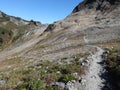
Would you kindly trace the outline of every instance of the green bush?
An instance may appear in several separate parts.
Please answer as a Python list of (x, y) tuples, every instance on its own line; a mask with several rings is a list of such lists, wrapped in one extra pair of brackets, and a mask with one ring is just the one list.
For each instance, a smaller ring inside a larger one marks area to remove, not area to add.
[(32, 72), (32, 69), (27, 69), (29, 70), (25, 70), (21, 73), (24, 74), (22, 75), (29, 74)]
[(10, 36), (9, 40), (12, 36), (12, 31), (8, 30), (4, 28), (0, 27), (0, 44), (3, 44), (4, 43), (3, 39), (3, 35), (8, 34)]
[(3, 40), (0, 36), (0, 46), (3, 42)]
[(68, 81), (75, 80), (75, 76), (71, 74), (68, 74), (64, 75), (58, 79), (58, 82), (62, 82), (67, 83)]
[(12, 90), (27, 90), (26, 87), (27, 87), (27, 83), (22, 83), (24, 84), (19, 85), (15, 88)]
[(58, 90), (56, 89), (52, 86), (47, 86), (45, 90)]
[(62, 74), (70, 74), (71, 72), (70, 68), (71, 70), (70, 66), (63, 66), (65, 67), (61, 68), (61, 70), (60, 70)]
[(28, 85), (28, 89), (31, 90), (41, 90), (43, 87), (43, 81), (39, 81), (41, 80), (32, 82)]
[(2, 17), (4, 18), (0, 18), (0, 22), (10, 21), (9, 20), (11, 19), (8, 17)]
[(33, 81), (25, 82), (17, 86), (14, 90), (42, 90), (43, 89), (43, 85), (44, 85), (43, 81), (37, 80), (35, 81)]
[(10, 31), (4, 28), (0, 27), (0, 36), (6, 33), (9, 34), (10, 32)]

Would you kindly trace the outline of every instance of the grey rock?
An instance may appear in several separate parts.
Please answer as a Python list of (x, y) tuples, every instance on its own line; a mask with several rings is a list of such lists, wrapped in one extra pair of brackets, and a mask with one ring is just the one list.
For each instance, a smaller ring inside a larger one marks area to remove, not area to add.
[(0, 86), (3, 85), (5, 85), (6, 81), (2, 79), (0, 79)]
[(65, 83), (61, 82), (55, 82), (50, 84), (53, 86), (57, 86), (60, 87), (65, 88)]

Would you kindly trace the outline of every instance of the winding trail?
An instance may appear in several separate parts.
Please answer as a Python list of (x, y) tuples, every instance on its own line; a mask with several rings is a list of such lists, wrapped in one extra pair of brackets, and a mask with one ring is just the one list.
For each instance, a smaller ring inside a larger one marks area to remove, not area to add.
[(88, 47), (96, 48), (96, 52), (95, 53), (91, 53), (91, 50), (90, 52), (91, 54), (88, 58), (89, 62), (90, 61), (87, 66), (88, 66), (88, 68), (85, 73), (85, 74), (80, 77), (80, 81), (78, 83), (77, 81), (74, 83), (72, 83), (68, 84), (68, 86), (69, 90), (111, 90), (108, 85), (110, 85), (108, 81), (107, 83), (108, 76), (106, 71), (105, 68), (104, 59), (105, 61), (105, 53), (104, 53), (105, 51), (101, 48), (97, 46), (93, 45), (90, 45), (89, 41), (86, 37), (85, 35), (84, 40), (87, 48)]
[(104, 73), (104, 67), (99, 63), (103, 62), (103, 58), (101, 57), (103, 54), (104, 50), (103, 50), (99, 47), (95, 47), (97, 48), (97, 52), (96, 53), (92, 55), (92, 61), (91, 61), (89, 70), (86, 76), (84, 77), (86, 80), (85, 90), (103, 90), (101, 89), (105, 86), (104, 85), (105, 80), (101, 78), (102, 73)]
[[(93, 53), (91, 57), (92, 60), (90, 64), (89, 69), (85, 76), (82, 77), (86, 80), (84, 81), (86, 81), (84, 86), (85, 90), (103, 90), (101, 89), (105, 86), (104, 82), (105, 84), (106, 80), (100, 76), (105, 72), (104, 66), (101, 64), (104, 60), (102, 57), (102, 56), (104, 52), (104, 50), (97, 46), (89, 45), (87, 46), (94, 47), (98, 50), (97, 51), (94, 55)], [(86, 39), (86, 37), (84, 37), (84, 40), (87, 44), (89, 40)]]

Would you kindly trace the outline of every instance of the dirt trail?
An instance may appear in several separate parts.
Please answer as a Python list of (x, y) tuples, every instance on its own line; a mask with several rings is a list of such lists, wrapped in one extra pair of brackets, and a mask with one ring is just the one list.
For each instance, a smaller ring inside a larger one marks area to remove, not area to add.
[(96, 48), (96, 52), (92, 53), (90, 50), (91, 55), (88, 57), (88, 60), (91, 62), (88, 62), (88, 68), (85, 73), (84, 75), (80, 76), (80, 81), (78, 82), (77, 80), (75, 83), (71, 82), (68, 87), (69, 89), (70, 90), (112, 90), (110, 89), (109, 89), (109, 85), (110, 85), (108, 81), (107, 82), (108, 77), (107, 73), (105, 69), (104, 62), (105, 53), (104, 53), (105, 51), (101, 48), (97, 46), (93, 45), (89, 45), (89, 38), (88, 40), (85, 36), (84, 38), (84, 42), (85, 40), (86, 47), (95, 48)]
[(103, 90), (101, 89), (105, 86), (104, 85), (103, 83), (105, 82), (105, 80), (101, 78), (102, 73), (104, 73), (104, 67), (100, 64), (103, 60), (101, 56), (103, 55), (104, 50), (100, 49), (102, 48), (96, 47), (97, 48), (97, 52), (96, 53), (92, 55), (92, 62), (90, 63), (90, 67), (88, 72), (86, 76), (84, 77), (86, 80), (85, 90)]
[[(85, 76), (83, 76), (83, 77), (85, 81), (85, 86), (84, 84), (85, 88), (84, 86), (85, 89), (83, 90), (102, 90), (102, 89), (105, 85), (104, 86), (105, 80), (105, 79), (100, 76), (105, 72), (104, 66), (101, 64), (103, 61), (103, 60), (102, 56), (104, 52), (104, 50), (97, 46), (88, 45), (88, 46), (93, 47), (94, 47), (98, 50), (97, 51), (94, 55), (93, 53), (91, 57), (92, 60), (90, 64), (89, 69)], [(85, 42), (88, 43), (89, 40), (88, 40), (84, 37)]]
[(1, 61), (15, 54), (24, 50), (29, 47), (33, 46), (34, 45), (42, 39), (42, 38), (38, 36), (40, 35), (44, 32), (45, 28), (41, 28), (43, 29), (38, 29), (34, 30), (37, 32), (35, 32), (35, 36), (30, 40), (17, 47), (12, 49), (8, 51), (6, 51), (0, 52), (0, 61)]

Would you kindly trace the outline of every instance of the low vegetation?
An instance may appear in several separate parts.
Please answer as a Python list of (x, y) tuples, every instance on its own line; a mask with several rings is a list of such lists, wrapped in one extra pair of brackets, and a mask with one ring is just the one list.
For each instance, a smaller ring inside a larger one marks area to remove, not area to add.
[(0, 22), (2, 22), (9, 21), (11, 19), (8, 17), (3, 17), (5, 18), (0, 18)]
[[(3, 89), (5, 89), (6, 86), (8, 88), (6, 89), (14, 88), (14, 90), (65, 90), (63, 89), (59, 89), (57, 88), (61, 88), (61, 87), (53, 85), (52, 83), (59, 82), (61, 82), (65, 84), (70, 81), (73, 80), (77, 80), (76, 75), (75, 77), (75, 73), (77, 73), (79, 77), (82, 73), (83, 75), (83, 67), (81, 67), (81, 64), (78, 59), (78, 54), (77, 56), (77, 61), (75, 58), (72, 60), (68, 62), (70, 63), (64, 63), (63, 60), (66, 61), (70, 58), (65, 57), (67, 58), (62, 59), (59, 61), (54, 62), (46, 61), (42, 61), (34, 65), (28, 66), (29, 67), (25, 67), (18, 69), (12, 70), (8, 73), (7, 71), (7, 74), (5, 73), (0, 74), (1, 77), (2, 75), (3, 80), (6, 80), (6, 83)], [(83, 55), (79, 55), (79, 57), (80, 59), (80, 56), (84, 56)], [(59, 62), (61, 63), (63, 64), (59, 64)], [(71, 58), (73, 58), (72, 56)]]
[(120, 50), (118, 49), (110, 49), (109, 52), (107, 59), (107, 69), (112, 77), (113, 78), (113, 82), (115, 86), (116, 88), (117, 86), (117, 90), (119, 90), (120, 88)]
[(8, 42), (12, 36), (13, 32), (12, 34), (12, 31), (9, 30), (4, 28), (0, 27), (0, 45), (2, 45), (4, 43)]

